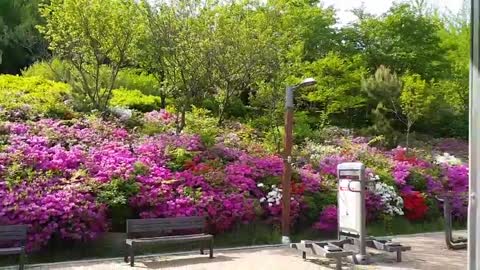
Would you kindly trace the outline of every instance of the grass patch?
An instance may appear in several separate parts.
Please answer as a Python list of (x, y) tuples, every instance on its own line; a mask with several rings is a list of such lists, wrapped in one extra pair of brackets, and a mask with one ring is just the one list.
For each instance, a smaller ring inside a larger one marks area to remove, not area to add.
[[(438, 232), (444, 230), (444, 219), (440, 218), (415, 222), (410, 221), (402, 217), (394, 217), (391, 221), (387, 222), (379, 222), (367, 225), (367, 231), (369, 235), (376, 236), (387, 236), (391, 235), (412, 234), (422, 233), (429, 232)], [(466, 224), (462, 223), (454, 222), (453, 226), (455, 230), (466, 229)]]

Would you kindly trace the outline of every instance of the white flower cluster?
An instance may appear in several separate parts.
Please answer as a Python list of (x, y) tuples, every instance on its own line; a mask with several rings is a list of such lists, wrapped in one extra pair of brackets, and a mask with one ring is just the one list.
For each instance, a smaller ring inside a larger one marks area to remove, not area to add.
[[(271, 187), (271, 191), (268, 192), (266, 196), (267, 197), (262, 197), (260, 200), (261, 203), (266, 202), (267, 202), (270, 207), (274, 205), (274, 204), (279, 205), (280, 205), (282, 196), (282, 189), (281, 189), (275, 186), (277, 185), (272, 185)], [(257, 186), (261, 188), (265, 186), (264, 185), (263, 183), (259, 183)]]
[(380, 179), (379, 175), (373, 174), (374, 173), (369, 173), (368, 176), (370, 181), (379, 181)]
[(131, 118), (133, 114), (133, 112), (131, 109), (120, 107), (113, 107), (115, 108), (111, 108), (111, 110), (112, 114), (119, 118), (120, 118), (121, 121), (125, 121)]
[(384, 202), (385, 206), (384, 213), (391, 216), (400, 215), (404, 215), (403, 209), (403, 205), (404, 203), (402, 197), (398, 195), (393, 187), (381, 182), (377, 182), (375, 185), (375, 193), (381, 196), (383, 202)]
[(439, 155), (435, 156), (435, 162), (438, 164), (458, 165), (462, 164), (462, 163), (461, 159), (457, 158), (453, 155), (451, 155), (448, 153), (443, 153), (443, 155)]
[(241, 138), (235, 133), (234, 132), (230, 132), (230, 133), (225, 134), (216, 138), (216, 142), (218, 143), (222, 143), (229, 146), (237, 146), (241, 142)]
[(330, 145), (324, 145), (313, 142), (307, 139), (305, 145), (303, 149), (303, 151), (310, 159), (311, 160), (315, 161), (319, 161), (323, 159), (325, 157), (334, 154), (338, 153), (340, 151), (338, 147)]

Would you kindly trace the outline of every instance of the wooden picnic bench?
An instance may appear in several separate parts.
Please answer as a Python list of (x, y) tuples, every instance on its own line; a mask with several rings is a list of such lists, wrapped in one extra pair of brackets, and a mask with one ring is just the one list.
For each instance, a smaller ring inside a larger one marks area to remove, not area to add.
[(27, 239), (27, 225), (0, 225), (0, 243), (20, 242), (20, 246), (16, 247), (16, 246), (4, 248), (5, 247), (0, 247), (0, 255), (19, 255), (19, 269), (22, 270), (24, 269), (25, 257), (26, 257), (25, 252), (25, 243)]
[[(153, 243), (165, 244), (174, 243), (179, 243), (200, 242), (200, 254), (204, 254), (204, 245), (208, 244), (210, 250), (209, 254), (210, 258), (213, 258), (213, 235), (207, 234), (205, 233), (206, 223), (206, 217), (195, 216), (193, 217), (159, 218), (153, 219), (128, 219), (126, 231), (127, 235), (126, 244), (126, 251), (124, 259), (127, 264), (130, 260), (130, 266), (134, 267), (134, 255), (135, 247), (139, 245)], [(191, 232), (195, 230), (195, 234)]]

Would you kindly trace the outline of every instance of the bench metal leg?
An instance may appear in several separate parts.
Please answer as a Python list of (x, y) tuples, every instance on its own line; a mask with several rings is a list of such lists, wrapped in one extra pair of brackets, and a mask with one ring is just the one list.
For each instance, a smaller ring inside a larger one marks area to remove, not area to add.
[(336, 260), (336, 270), (342, 270), (342, 262), (340, 257), (337, 257)]
[(129, 246), (130, 262), (130, 266), (133, 267), (134, 267), (134, 247), (132, 242), (132, 245)]
[(213, 259), (213, 247), (214, 241), (212, 238), (210, 241), (209, 250), (210, 254), (209, 252), (209, 258), (212, 259)]
[(200, 243), (200, 254), (203, 255), (204, 255), (204, 243), (202, 240)]
[(127, 263), (129, 262), (129, 245), (125, 244), (124, 253), (124, 262)]
[(306, 259), (306, 253), (304, 250), (302, 253), (302, 257), (305, 261)]
[(396, 260), (397, 262), (401, 262), (402, 260), (402, 256), (401, 252), (403, 252), (401, 250), (397, 250), (396, 253), (397, 253), (396, 256)]
[(19, 270), (24, 270), (25, 259), (26, 255), (25, 256), (25, 251), (23, 250), (21, 254), (19, 256)]

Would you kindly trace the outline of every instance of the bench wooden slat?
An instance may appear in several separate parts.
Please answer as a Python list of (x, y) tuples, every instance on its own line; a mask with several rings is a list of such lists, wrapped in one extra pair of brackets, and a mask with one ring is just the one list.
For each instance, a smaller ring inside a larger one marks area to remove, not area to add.
[[(196, 216), (192, 217), (159, 218), (153, 219), (127, 219), (127, 238), (125, 244), (127, 249), (124, 258), (124, 262), (130, 262), (130, 266), (134, 267), (135, 250), (135, 246), (148, 243), (177, 243), (200, 242), (200, 253), (204, 255), (204, 246), (209, 245), (209, 257), (213, 259), (213, 235), (204, 233), (206, 228), (206, 217), (202, 216)], [(190, 230), (196, 230), (202, 233), (197, 232), (194, 234), (187, 232)], [(165, 235), (167, 234), (175, 234), (173, 235)]]
[(199, 229), (204, 229), (205, 225), (205, 217), (179, 217), (177, 218), (171, 218), (149, 219), (131, 219), (127, 220), (127, 233), (154, 232), (158, 232), (176, 230)]
[(126, 242), (129, 246), (132, 243), (166, 243), (185, 242), (192, 241), (209, 240), (213, 239), (213, 236), (208, 234), (197, 234), (193, 235), (179, 235), (171, 236), (159, 237), (145, 238), (131, 239), (127, 239)]
[(27, 229), (26, 225), (0, 225), (0, 241), (22, 240), (26, 240), (27, 238)]
[(0, 255), (4, 255), (21, 254), (24, 250), (24, 248), (22, 247), (14, 247), (10, 248), (0, 248)]
[(0, 242), (5, 243), (12, 241), (18, 241), (22, 246), (18, 247), (14, 247), (0, 248), (0, 255), (9, 255), (7, 256), (15, 255), (19, 255), (19, 269), (22, 270), (24, 269), (25, 259), (25, 250), (24, 246), (27, 239), (27, 225), (0, 225)]

